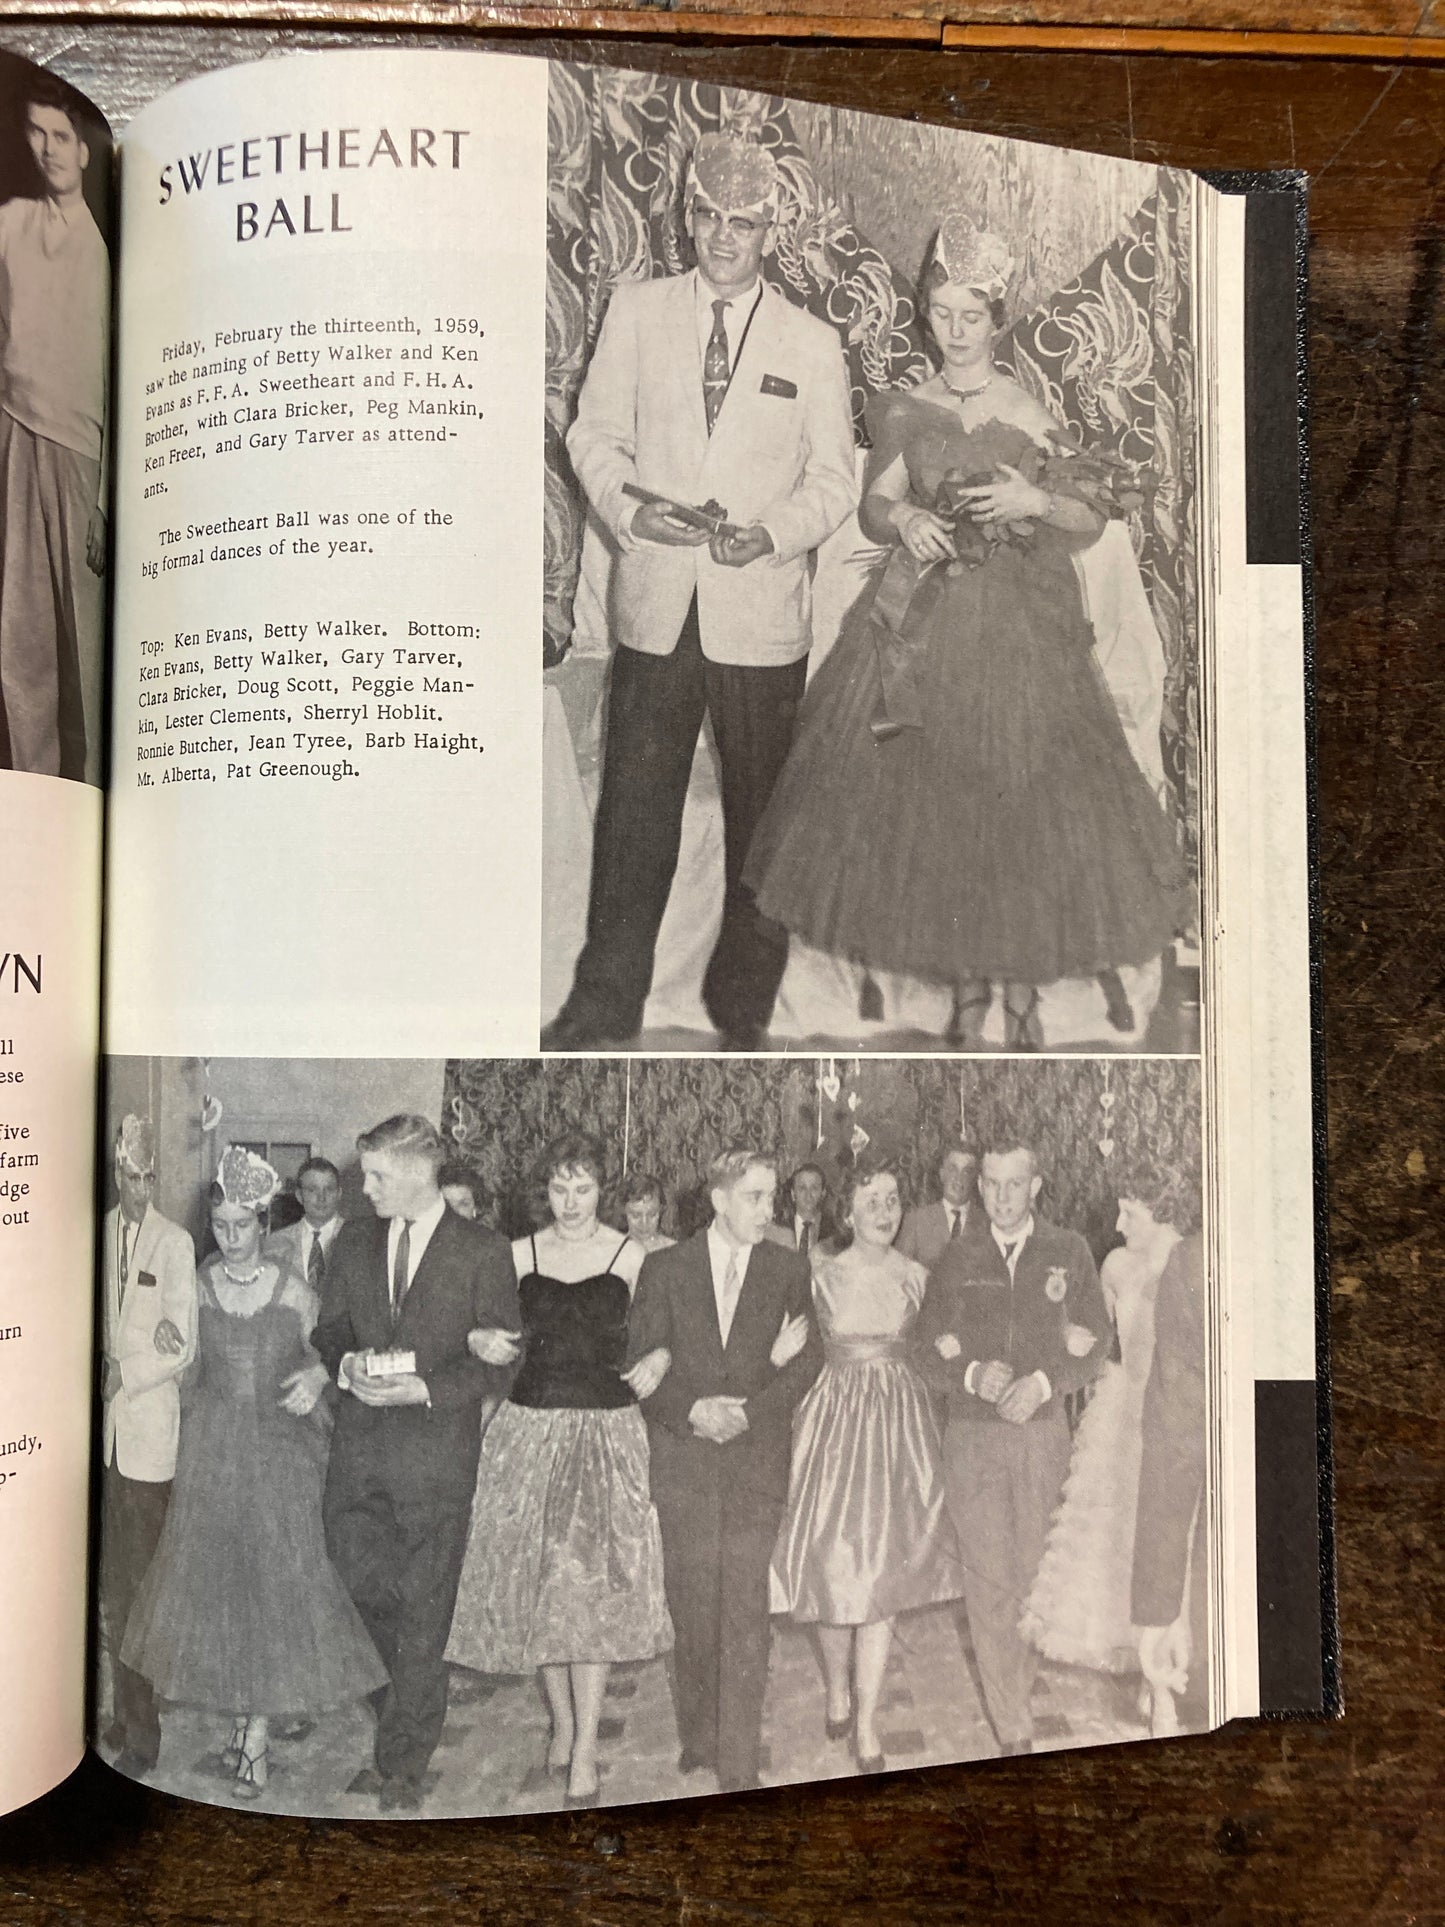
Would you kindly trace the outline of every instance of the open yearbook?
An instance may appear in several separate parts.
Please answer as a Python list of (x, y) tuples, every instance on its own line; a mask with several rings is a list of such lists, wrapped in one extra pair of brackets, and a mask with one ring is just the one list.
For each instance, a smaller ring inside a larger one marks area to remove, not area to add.
[(54, 1786), (90, 1746), (123, 1774), (195, 1799), (318, 1816), (486, 1815), (674, 1797), (1205, 1730), (1242, 1715), (1337, 1712), (1324, 1332), (1318, 1322), (1301, 327), (1303, 179), (1192, 174), (598, 63), (461, 49), (324, 52), (203, 75), (152, 102), (113, 145), (102, 112), (52, 76), (5, 56), (0, 89), (0, 1810)]

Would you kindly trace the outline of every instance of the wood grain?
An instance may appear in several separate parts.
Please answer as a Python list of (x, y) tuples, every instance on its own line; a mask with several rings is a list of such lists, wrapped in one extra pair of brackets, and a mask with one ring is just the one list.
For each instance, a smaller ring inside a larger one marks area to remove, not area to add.
[(114, 19), (307, 25), (344, 19), (352, 26), (466, 29), (491, 33), (620, 34), (678, 39), (734, 38), (870, 40), (1043, 51), (1075, 51), (1389, 62), (1445, 60), (1445, 0), (1415, 6), (1407, 0), (1365, 0), (1306, 17), (1286, 0), (972, 0), (906, 0), (887, 10), (876, 0), (793, 0), (784, 11), (762, 12), (749, 0), (716, 0), (707, 8), (679, 7), (666, 0), (629, 9), (565, 7), (543, 0), (368, 0), (128, 0), (122, 9), (112, 0), (28, 0), (23, 12), (32, 19)]
[[(1445, 75), (1432, 66), (764, 45), (708, 48), (652, 42), (633, 47), (566, 42), (556, 50), (742, 82), (796, 95), (1196, 166), (1301, 165), (1314, 175), (1311, 317), (1318, 628), (1319, 815), (1334, 1246), (1334, 1376), (1345, 1720), (1335, 1725), (1250, 1726), (1197, 1740), (978, 1766), (615, 1814), (383, 1827), (266, 1819), (185, 1805), (131, 1787), (92, 1763), (49, 1799), (0, 1825), (0, 1918), (19, 1927), (102, 1923), (623, 1922), (731, 1923), (935, 1921), (1378, 1924), (1445, 1920), (1445, 1669), (1442, 1665), (1445, 1345), (1445, 1108), (1440, 1089), (1445, 902), (1445, 582), (1439, 526), (1445, 487), (1445, 411), (1439, 321), (1445, 258)], [(48, 59), (123, 118), (182, 71), (345, 37), (337, 32), (8, 20), (0, 40)], [(1384, 5), (1333, 10), (1341, 21), (1410, 25)], [(1154, 24), (1177, 22), (1183, 9), (1154, 7)]]

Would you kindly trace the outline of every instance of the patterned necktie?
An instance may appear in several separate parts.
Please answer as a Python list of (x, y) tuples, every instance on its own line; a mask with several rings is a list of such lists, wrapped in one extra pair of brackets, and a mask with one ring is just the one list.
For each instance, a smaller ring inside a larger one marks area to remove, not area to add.
[(742, 1275), (738, 1251), (733, 1251), (730, 1256), (724, 1282), (722, 1300), (719, 1310), (720, 1335), (725, 1348), (727, 1345), (742, 1285)]
[(1006, 1242), (1002, 1250), (1011, 1281), (1013, 1280), (1016, 1257), (1021, 1241)]
[(728, 338), (724, 324), (724, 317), (728, 302), (715, 299), (712, 304), (714, 319), (703, 362), (703, 390), (708, 434), (712, 433), (731, 379)]
[(403, 1220), (401, 1234), (397, 1245), (392, 1274), (392, 1302), (393, 1320), (399, 1317), (409, 1285), (410, 1220)]
[(313, 1289), (319, 1289), (325, 1273), (325, 1258), (320, 1233), (313, 1231), (311, 1247), (307, 1262), (307, 1281)]
[(800, 1239), (798, 1248), (801, 1254), (806, 1256), (811, 1249), (813, 1233), (813, 1227), (810, 1221), (804, 1221), (802, 1226)]
[(121, 1241), (119, 1263), (119, 1275), (120, 1293), (123, 1300), (128, 1280), (130, 1253), (130, 1243), (131, 1227), (129, 1221), (122, 1217), (121, 1224)]
[(963, 1219), (961, 1211), (950, 1207), (950, 1213), (951, 1227), (949, 1236), (951, 1241), (960, 1239)]

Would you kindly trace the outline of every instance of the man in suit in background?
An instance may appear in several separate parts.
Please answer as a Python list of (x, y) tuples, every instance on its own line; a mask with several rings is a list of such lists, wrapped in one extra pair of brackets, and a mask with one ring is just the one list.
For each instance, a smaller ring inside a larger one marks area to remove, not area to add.
[[(763, 1043), (787, 956), (787, 934), (760, 914), (741, 874), (750, 842), (791, 744), (811, 640), (810, 558), (853, 509), (857, 497), (849, 386), (837, 331), (788, 302), (759, 272), (774, 243), (781, 176), (770, 154), (757, 143), (712, 133), (701, 139), (686, 172), (685, 219), (698, 259), (691, 274), (616, 285), (567, 440), (576, 475), (614, 547), (610, 613), (615, 639), (601, 792), (595, 826), (587, 936), (566, 1005), (542, 1036), (544, 1049), (587, 1050), (637, 1035), (651, 981), (656, 939), (674, 876), (687, 786), (703, 720), (710, 717), (720, 765), (726, 842), (723, 923), (703, 984), (703, 1001), (727, 1048), (756, 1049)], [(693, 506), (722, 503), (728, 523), (713, 535), (669, 513), (665, 502)], [(641, 502), (626, 491), (638, 485), (666, 501)]]
[[(449, 1212), (437, 1184), (445, 1146), (426, 1119), (402, 1114), (388, 1119), (357, 1139), (365, 1190), (377, 1215), (344, 1226), (334, 1245), (314, 1345), (342, 1391), (324, 1495), (327, 1548), (392, 1676), (378, 1715), (375, 1754), (382, 1812), (416, 1810), (423, 1796), (423, 1777), (446, 1718), (447, 1676), (444, 1656), (465, 1547), (483, 1431), (505, 1393), (519, 1350), (519, 1305), (510, 1248), (500, 1235)], [(373, 1365), (386, 1353), (412, 1354), (408, 1366), (378, 1374)]]
[(768, 1224), (765, 1234), (770, 1240), (810, 1258), (815, 1250), (831, 1244), (837, 1238), (837, 1229), (829, 1212), (827, 1178), (820, 1166), (806, 1162), (796, 1169), (784, 1187), (783, 1220)]
[(320, 1297), (332, 1250), (344, 1222), (338, 1211), (342, 1183), (337, 1167), (324, 1157), (311, 1157), (303, 1164), (297, 1178), (297, 1191), (303, 1214), (299, 1221), (273, 1233), (266, 1243), (267, 1254), (281, 1258), (302, 1276)]
[(977, 1154), (968, 1143), (959, 1140), (947, 1150), (937, 1171), (943, 1196), (936, 1202), (911, 1209), (906, 1216), (897, 1241), (897, 1250), (931, 1270), (948, 1243), (961, 1237), (968, 1221), (970, 1209), (976, 1198)]
[(821, 1346), (810, 1314), (810, 1282), (807, 1262), (766, 1239), (776, 1190), (776, 1172), (767, 1157), (751, 1147), (731, 1147), (708, 1168), (713, 1224), (685, 1242), (649, 1255), (644, 1261), (633, 1306), (630, 1354), (635, 1359), (664, 1346), (672, 1361), (659, 1389), (643, 1403), (650, 1439), (652, 1495), (661, 1526), (667, 1598), (675, 1627), (674, 1683), (683, 1770), (714, 1769), (724, 1791), (756, 1786), (770, 1637), (768, 1577), (770, 1560), (788, 1491), (792, 1413), (821, 1366)]
[(156, 1766), (160, 1743), (159, 1715), (149, 1682), (120, 1663), (119, 1653), (135, 1595), (153, 1557), (165, 1521), (176, 1464), (180, 1412), (179, 1379), (195, 1355), (197, 1316), (195, 1253), (190, 1235), (154, 1209), (155, 1143), (149, 1122), (127, 1113), (114, 1140), (114, 1172), (119, 1203), (106, 1214), (103, 1230), (103, 1479), (100, 1570), (101, 1601), (112, 1660), (114, 1721), (105, 1738), (118, 1752), (117, 1767), (134, 1778)]
[(1140, 1633), (1141, 1666), (1153, 1697), (1151, 1730), (1159, 1734), (1202, 1727), (1208, 1718), (1206, 1585), (1207, 1545), (1204, 1493), (1207, 1451), (1205, 1281), (1203, 1239), (1197, 1230), (1176, 1244), (1161, 1275), (1156, 1298), (1154, 1354), (1142, 1410), (1141, 1468), (1134, 1545), (1131, 1616)]
[(1103, 1369), (1112, 1326), (1091, 1252), (1081, 1236), (1034, 1215), (1034, 1203), (1043, 1182), (1029, 1146), (1001, 1140), (983, 1155), (979, 1186), (984, 1211), (943, 1247), (930, 1275), (917, 1333), (926, 1376), (947, 1398), (948, 1414), (943, 1443), (945, 1494), (964, 1558), (964, 1596), (987, 1709), (1004, 1754), (1028, 1753), (1033, 1745), (1030, 1698), (1039, 1656), (1018, 1631), (1022, 1608), (1041, 1561), (1049, 1525), (1067, 1474), (1071, 1446), (1063, 1399)]

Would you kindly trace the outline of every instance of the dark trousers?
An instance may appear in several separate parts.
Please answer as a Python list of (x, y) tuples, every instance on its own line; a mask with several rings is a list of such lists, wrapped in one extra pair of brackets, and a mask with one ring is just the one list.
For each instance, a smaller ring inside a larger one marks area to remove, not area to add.
[(149, 1767), (158, 1759), (161, 1735), (158, 1709), (149, 1681), (122, 1664), (120, 1654), (133, 1602), (156, 1551), (165, 1521), (172, 1483), (126, 1479), (113, 1461), (104, 1468), (102, 1495), (100, 1597), (112, 1662), (114, 1715), (120, 1748), (139, 1754)]
[(471, 1496), (399, 1494), (376, 1467), (360, 1462), (344, 1449), (333, 1451), (324, 1499), (326, 1548), (391, 1676), (380, 1706), (375, 1745), (376, 1767), (383, 1778), (421, 1779), (442, 1733), (447, 1704), (447, 1669), (444, 1658), (466, 1545), (471, 1509)]
[(722, 926), (703, 984), (703, 1000), (714, 1024), (726, 1033), (767, 1029), (787, 956), (787, 932), (761, 915), (741, 876), (752, 838), (787, 755), (806, 678), (806, 660), (783, 667), (740, 667), (713, 662), (703, 655), (694, 599), (674, 651), (661, 657), (620, 646), (612, 666), (602, 783), (595, 829), (587, 935), (566, 1014), (614, 1037), (631, 1037), (639, 1028), (653, 972), (655, 945), (676, 868), (688, 781), (704, 716), (710, 717), (720, 762), (725, 835), (725, 892)]
[(674, 1694), (683, 1751), (714, 1764), (724, 1791), (757, 1784), (763, 1709), (770, 1649), (769, 1568), (783, 1507), (766, 1504), (760, 1516), (757, 1494), (683, 1490), (661, 1494), (653, 1485), (663, 1542), (665, 1591), (674, 1626)]
[(947, 1426), (943, 1442), (943, 1466), (946, 1501), (964, 1557), (964, 1597), (988, 1714), (1001, 1744), (1014, 1744), (1032, 1738), (1031, 1696), (1040, 1657), (1019, 1631), (1019, 1619), (1042, 1560), (1052, 1515), (1060, 1499), (1069, 1464), (1070, 1436), (1057, 1400), (1055, 1410), (1018, 1426), (999, 1420), (954, 1420)]

